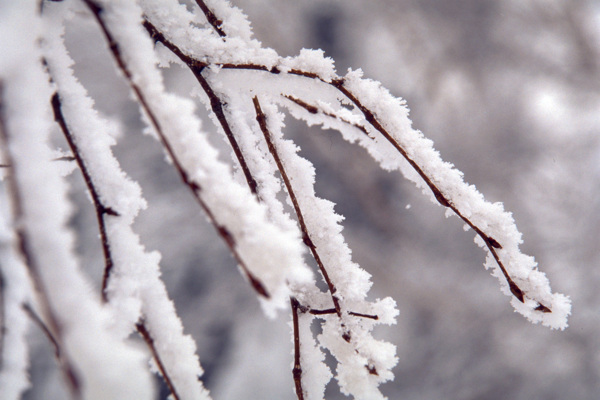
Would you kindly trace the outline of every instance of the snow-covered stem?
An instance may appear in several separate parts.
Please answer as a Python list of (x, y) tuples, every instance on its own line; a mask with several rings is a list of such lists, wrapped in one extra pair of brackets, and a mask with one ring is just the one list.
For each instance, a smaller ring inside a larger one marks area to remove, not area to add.
[(268, 149), (274, 160), (281, 175), (294, 209), (297, 216), (299, 225), (302, 232), (302, 239), (304, 243), (310, 250), (319, 268), (328, 287), (334, 306), (335, 313), (340, 317), (342, 316), (342, 310), (337, 294), (336, 296), (337, 289), (331, 279), (315, 245), (312, 240), (309, 232), (293, 186), (288, 175), (285, 167), (271, 137), (267, 124), (266, 117), (262, 110), (258, 97), (254, 96), (253, 101), (256, 114), (256, 119), (267, 144)]
[(143, 320), (136, 324), (136, 329), (143, 339), (146, 344), (150, 350), (155, 361), (158, 369), (166, 384), (174, 400), (180, 400), (180, 396), (178, 394), (175, 386), (168, 372), (167, 368), (164, 364), (156, 347), (155, 342), (152, 336), (148, 330), (144, 321)]
[(28, 303), (23, 303), (21, 306), (22, 309), (29, 318), (39, 329), (47, 339), (54, 349), (54, 353), (57, 360), (60, 360), (61, 356), (61, 349), (59, 344), (53, 333), (42, 319)]
[[(420, 176), (431, 190), (436, 200), (443, 206), (449, 208), (474, 230), (484, 242), (493, 256), (506, 279), (509, 285), (511, 293), (522, 303), (524, 302), (524, 293), (509, 275), (498, 255), (496, 249), (501, 249), (502, 245), (492, 237), (486, 234), (459, 210), (456, 206), (437, 186), (434, 182), (433, 178), (426, 174), (422, 167), (409, 155), (407, 151), (384, 127), (369, 108), (367, 108), (353, 92), (345, 86), (344, 79), (336, 79), (329, 83), (342, 93), (363, 113), (367, 122), (384, 136)], [(552, 311), (540, 302), (535, 309), (544, 313)], [(326, 81), (319, 77), (324, 83)]]
[(4, 216), (0, 214), (0, 274), (2, 281), (0, 285), (1, 297), (0, 307), (2, 308), (1, 312), (0, 335), (1, 344), (0, 357), (0, 398), (8, 400), (17, 400), (30, 384), (27, 369), (29, 364), (26, 337), (30, 322), (23, 309), (23, 305), (30, 301), (31, 295), (31, 283), (25, 266), (20, 261), (14, 245), (14, 237)]
[[(161, 43), (171, 50), (182, 62), (186, 64), (197, 80), (208, 97), (211, 109), (218, 120), (220, 125), (224, 132), (238, 161), (247, 183), (252, 193), (257, 195), (257, 189), (258, 185), (249, 168), (248, 164), (229, 123), (225, 114), (223, 102), (207, 80), (202, 74), (207, 65), (196, 61), (186, 55), (174, 44), (166, 39), (164, 35), (147, 19), (144, 19), (143, 25), (150, 35), (154, 40)], [(209, 21), (213, 21), (210, 16), (215, 16), (207, 9)], [(221, 25), (214, 25), (216, 30)], [(220, 31), (221, 36), (225, 36), (224, 32)], [(198, 2), (205, 7), (204, 3)], [(211, 24), (216, 23), (214, 20)]]
[(210, 101), (211, 108), (218, 120), (231, 146), (243, 172), (245, 178), (250, 189), (253, 194), (257, 195), (257, 183), (250, 170), (243, 154), (232, 130), (224, 111), (223, 102), (202, 74), (203, 69), (195, 68), (192, 71), (208, 97)]
[(224, 31), (222, 25), (223, 21), (219, 19), (215, 14), (206, 4), (203, 0), (196, 0), (196, 2), (199, 7), (206, 16), (207, 20), (216, 32), (222, 37), (226, 37), (228, 35)]
[(12, 134), (8, 132), (6, 117), (3, 82), (0, 80), (0, 147), (3, 153), (1, 158), (10, 166), (7, 170), (7, 179), (11, 204), (13, 223), (16, 223), (15, 230), (17, 241), (17, 247), (32, 279), (40, 306), (47, 322), (42, 325), (47, 334), (54, 346), (58, 363), (69, 388), (72, 398), (76, 400), (81, 398), (82, 394), (80, 379), (72, 361), (66, 351), (59, 318), (54, 311), (51, 305), (52, 303), (40, 272), (40, 267), (34, 254), (26, 226), (21, 221), (25, 220), (24, 207), (22, 200), (22, 190), (17, 179), (15, 170), (20, 167), (15, 162), (11, 148)]
[[(105, 269), (103, 275), (101, 291), (103, 301), (108, 302), (108, 284), (115, 263), (107, 231), (105, 216), (120, 217), (119, 213), (109, 206), (103, 204), (101, 199), (102, 195), (94, 183), (94, 180), (85, 161), (85, 158), (74, 137), (69, 128), (62, 110), (62, 106), (59, 94), (55, 92), (51, 98), (51, 102), (55, 120), (60, 127), (73, 155), (73, 158), (82, 174), (86, 185), (91, 197), (96, 213), (105, 263)], [(159, 371), (174, 399), (179, 400), (180, 398), (177, 393), (175, 386), (166, 367), (165, 366), (155, 345), (155, 341), (149, 331), (143, 318), (136, 325), (136, 329), (143, 339), (150, 351), (155, 361)], [(31, 308), (27, 306), (26, 310), (32, 318), (41, 328), (55, 347), (57, 358), (59, 354), (58, 343), (51, 333)]]
[(107, 302), (107, 286), (114, 263), (107, 234), (105, 218), (107, 215), (114, 216), (120, 216), (112, 207), (103, 204), (97, 189), (94, 184), (86, 163), (85, 163), (74, 138), (67, 126), (62, 110), (60, 97), (58, 93), (54, 93), (51, 99), (51, 103), (55, 121), (59, 125), (82, 175), (83, 175), (84, 181), (91, 196), (95, 210), (99, 229), (101, 242), (105, 263), (101, 288), (101, 292), (103, 301)]

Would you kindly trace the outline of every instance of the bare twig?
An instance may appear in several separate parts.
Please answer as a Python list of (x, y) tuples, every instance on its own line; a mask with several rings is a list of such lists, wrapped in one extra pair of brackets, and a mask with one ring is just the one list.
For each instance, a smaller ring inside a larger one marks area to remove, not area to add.
[(92, 0), (84, 0), (96, 19), (109, 45), (109, 48), (118, 67), (124, 75), (141, 106), (144, 110), (160, 140), (163, 146), (170, 157), (184, 184), (188, 187), (214, 227), (220, 236), (226, 244), (255, 291), (260, 295), (269, 299), (270, 296), (262, 282), (250, 271), (237, 249), (233, 235), (229, 232), (228, 228), (219, 223), (212, 210), (204, 200), (201, 195), (202, 188), (199, 183), (193, 181), (185, 170), (178, 157), (174, 151), (159, 121), (151, 107), (150, 107), (142, 90), (133, 80), (130, 71), (121, 54), (119, 47), (102, 16), (103, 9), (96, 3)]
[(221, 37), (225, 37), (226, 33), (223, 31), (222, 26), (223, 22), (219, 19), (216, 16), (210, 8), (205, 4), (203, 0), (196, 0), (197, 5), (199, 6), (206, 17), (208, 22), (211, 24), (214, 29)]
[[(64, 155), (66, 156), (62, 156), (54, 158), (50, 161), (60, 161), (69, 162), (77, 160), (72, 156)], [(0, 169), (3, 168), (9, 168), (12, 167), (8, 164), (6, 164), (0, 163)]]
[[(336, 310), (334, 308), (326, 309), (313, 309), (305, 306), (301, 306), (301, 312), (307, 312), (313, 315), (321, 315), (336, 314)], [(353, 316), (377, 320), (380, 318), (376, 315), (367, 314), (354, 312), (352, 311), (348, 311), (348, 314)]]
[(292, 372), (295, 385), (296, 393), (298, 400), (304, 400), (304, 394), (302, 386), (302, 371), (300, 359), (300, 339), (298, 313), (300, 305), (296, 298), (292, 297), (291, 296), (290, 300), (292, 311), (293, 327), (294, 349), (294, 364)]
[(67, 156), (63, 156), (52, 159), (52, 161), (65, 161), (67, 162), (76, 161), (76, 157), (72, 156), (71, 156), (65, 155)]
[(48, 327), (41, 318), (33, 309), (28, 303), (23, 303), (21, 306), (24, 311), (29, 317), (40, 329), (47, 338), (54, 348), (55, 356), (59, 360), (61, 356), (61, 351), (60, 346), (57, 340), (53, 334)]
[(320, 113), (324, 115), (342, 122), (352, 126), (359, 130), (369, 137), (370, 139), (375, 140), (368, 132), (365, 127), (359, 124), (351, 122), (337, 115), (323, 110), (316, 106), (310, 104), (296, 97), (289, 95), (284, 95), (284, 97), (303, 108), (307, 111), (312, 114), (318, 114)]
[(113, 258), (111, 254), (110, 244), (107, 235), (105, 218), (107, 215), (114, 216), (119, 216), (119, 213), (112, 208), (104, 205), (101, 200), (92, 178), (82, 157), (76, 141), (69, 129), (63, 114), (61, 100), (58, 93), (54, 93), (51, 99), (51, 102), (55, 120), (59, 125), (83, 176), (84, 180), (92, 199), (95, 208), (105, 262), (105, 267), (103, 275), (101, 290), (103, 300), (107, 302), (107, 287), (111, 272), (114, 265)]

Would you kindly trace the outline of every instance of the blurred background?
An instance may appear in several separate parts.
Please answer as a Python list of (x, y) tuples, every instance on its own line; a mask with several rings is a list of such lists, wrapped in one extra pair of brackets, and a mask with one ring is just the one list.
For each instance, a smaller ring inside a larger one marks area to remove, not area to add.
[[(505, 399), (599, 399), (600, 391), (600, 2), (595, 0), (442, 0), (347, 0), (341, 1), (235, 0), (252, 22), (256, 38), (285, 56), (297, 54), (301, 48), (320, 48), (335, 59), (340, 75), (348, 68), (363, 68), (365, 76), (381, 81), (392, 93), (407, 100), (414, 126), (434, 141), (444, 160), (455, 164), (490, 202), (500, 201), (511, 211), (524, 238), (523, 251), (535, 257), (550, 280), (553, 290), (570, 295), (574, 306), (569, 328), (562, 333), (529, 323), (512, 309), (496, 282), (482, 266), (486, 254), (473, 243), (473, 232), (464, 232), (458, 217), (444, 218), (444, 209), (432, 203), (398, 173), (383, 172), (363, 149), (345, 142), (337, 132), (308, 128), (288, 117), (288, 134), (317, 169), (317, 194), (337, 203), (336, 211), (345, 216), (344, 231), (356, 262), (373, 275), (372, 298), (393, 296), (400, 310), (397, 326), (376, 329), (375, 336), (397, 344), (396, 380), (381, 387), (390, 399), (500, 400)], [(125, 170), (140, 183), (149, 206), (135, 225), (148, 249), (161, 251), (164, 280), (187, 330), (198, 343), (198, 354), (206, 372), (203, 379), (215, 400), (294, 399), (289, 315), (282, 311), (277, 320), (266, 320), (250, 287), (244, 282), (233, 261), (153, 139), (143, 134), (138, 109), (120, 78), (91, 19), (79, 14), (67, 30), (67, 43), (77, 64), (76, 71), (104, 114), (121, 122), (124, 133), (115, 151)], [(94, 214), (79, 174), (71, 175), (74, 202), (79, 206), (73, 217), (83, 266), (99, 288), (103, 264)], [(32, 388), (25, 399), (65, 398), (62, 380), (44, 337), (32, 329)], [(189, 72), (175, 65), (165, 72), (169, 89), (186, 96), (195, 82)], [(222, 160), (230, 162), (230, 152), (205, 116), (204, 127), (214, 136), (212, 143), (222, 148)], [(326, 399), (345, 399), (333, 380), (327, 387)], [(159, 398), (167, 398), (164, 387)]]

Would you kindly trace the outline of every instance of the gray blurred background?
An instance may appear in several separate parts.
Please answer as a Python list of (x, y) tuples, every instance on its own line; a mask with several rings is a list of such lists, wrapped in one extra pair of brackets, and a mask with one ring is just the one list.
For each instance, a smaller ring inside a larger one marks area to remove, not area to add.
[[(362, 148), (344, 142), (336, 132), (308, 128), (288, 117), (287, 135), (300, 145), (302, 155), (313, 162), (317, 171), (317, 194), (337, 203), (336, 210), (345, 216), (344, 231), (356, 261), (373, 275), (372, 298), (393, 296), (401, 312), (396, 326), (378, 329), (374, 336), (396, 343), (399, 360), (394, 381), (381, 387), (390, 399), (502, 400), (541, 399), (600, 399), (600, 240), (600, 1), (447, 0), (327, 1), (269, 0), (236, 0), (252, 21), (256, 38), (285, 56), (297, 54), (301, 48), (320, 48), (335, 59), (340, 75), (349, 67), (363, 69), (366, 76), (381, 81), (393, 93), (407, 100), (414, 126), (433, 140), (443, 159), (452, 163), (492, 202), (500, 201), (511, 211), (524, 238), (523, 251), (536, 257), (555, 290), (572, 296), (573, 312), (568, 330), (559, 332), (531, 324), (515, 313), (493, 277), (481, 267), (486, 254), (473, 243), (473, 232), (464, 232), (458, 217), (449, 218), (398, 173), (384, 173)], [(198, 353), (206, 372), (203, 380), (216, 400), (294, 399), (291, 365), (292, 341), (285, 311), (275, 320), (266, 320), (251, 289), (245, 283), (226, 250), (171, 167), (166, 164), (158, 143), (143, 134), (138, 111), (117, 74), (91, 19), (79, 14), (68, 30), (68, 44), (77, 63), (77, 73), (106, 115), (121, 121), (124, 133), (115, 151), (127, 172), (141, 184), (150, 208), (137, 219), (136, 227), (148, 249), (162, 252), (163, 277), (187, 330), (198, 343)], [(85, 269), (99, 286), (103, 264), (93, 211), (78, 173), (72, 175), (74, 201), (79, 205), (72, 224), (80, 233), (78, 247)], [(63, 398), (62, 382), (45, 339), (32, 329), (32, 389), (26, 399)], [(165, 72), (170, 90), (186, 95), (195, 83), (189, 72), (176, 66)], [(214, 137), (211, 143), (223, 147), (222, 160), (230, 162), (229, 152), (206, 117), (204, 126)], [(327, 388), (326, 399), (343, 399), (334, 381)], [(159, 398), (167, 398), (163, 387)]]

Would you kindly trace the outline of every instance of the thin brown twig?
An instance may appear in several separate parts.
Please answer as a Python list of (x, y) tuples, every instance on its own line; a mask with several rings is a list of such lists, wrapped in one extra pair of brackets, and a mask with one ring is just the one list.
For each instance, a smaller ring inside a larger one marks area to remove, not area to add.
[[(13, 220), (18, 249), (32, 279), (36, 293), (40, 298), (40, 303), (43, 309), (50, 330), (55, 338), (59, 348), (63, 348), (62, 343), (62, 330), (57, 316), (52, 309), (49, 296), (42, 279), (38, 262), (31, 249), (30, 237), (23, 223), (24, 216), (23, 203), (21, 189), (17, 180), (16, 166), (10, 148), (11, 136), (7, 128), (4, 103), (4, 94), (3, 85), (0, 80), (0, 148), (3, 152), (2, 159), (12, 167), (7, 169), (7, 184), (9, 189)], [(72, 399), (79, 399), (83, 396), (80, 381), (75, 369), (64, 350), (57, 359), (71, 393)]]
[(58, 93), (54, 93), (51, 99), (51, 102), (55, 120), (60, 127), (81, 172), (88, 190), (91, 196), (94, 205), (99, 228), (102, 247), (105, 261), (105, 265), (101, 288), (102, 298), (105, 303), (108, 299), (107, 289), (108, 283), (114, 264), (106, 229), (106, 216), (119, 216), (119, 213), (112, 208), (104, 205), (95, 186), (86, 164), (82, 156), (76, 140), (73, 136), (69, 129), (62, 110), (62, 105), (60, 97)]
[(304, 400), (304, 393), (302, 385), (302, 369), (301, 364), (299, 322), (299, 318), (298, 313), (300, 305), (296, 298), (292, 297), (291, 296), (290, 300), (292, 311), (293, 328), (294, 348), (294, 365), (292, 371), (294, 381), (295, 385), (296, 393), (298, 400)]
[(359, 124), (351, 122), (344, 118), (332, 113), (324, 111), (318, 107), (308, 103), (300, 99), (290, 95), (284, 95), (284, 97), (306, 110), (312, 114), (318, 114), (320, 113), (324, 115), (342, 122), (352, 126), (359, 130), (369, 137), (371, 140), (375, 140), (368, 132), (365, 127)]
[[(323, 309), (315, 309), (305, 306), (300, 305), (300, 311), (304, 313), (308, 313), (314, 315), (328, 315), (337, 313), (335, 308)], [(348, 311), (348, 314), (353, 316), (377, 320), (380, 318), (376, 315), (367, 314), (350, 311)]]
[(133, 81), (131, 73), (120, 52), (119, 46), (114, 39), (113, 36), (101, 15), (103, 9), (92, 0), (83, 0), (92, 12), (100, 27), (109, 45), (109, 48), (118, 67), (124, 75), (141, 106), (148, 117), (164, 148), (171, 159), (183, 182), (190, 190), (210, 221), (226, 244), (255, 291), (260, 295), (269, 299), (270, 295), (264, 285), (249, 269), (237, 249), (235, 240), (228, 228), (220, 224), (217, 219), (212, 210), (204, 200), (201, 195), (202, 188), (199, 184), (191, 179), (181, 163), (177, 155), (174, 151), (158, 119), (152, 109), (149, 105), (140, 87)]
[(136, 328), (151, 351), (152, 355), (156, 362), (158, 368), (171, 394), (175, 400), (179, 400), (180, 398), (172, 381), (162, 361), (154, 343), (154, 340), (147, 328), (143, 320), (136, 324)]
[(21, 306), (24, 311), (34, 323), (43, 333), (54, 348), (55, 356), (59, 360), (61, 356), (61, 351), (60, 346), (57, 340), (53, 334), (48, 327), (41, 318), (33, 309), (28, 303), (23, 303)]
[[(68, 162), (77, 160), (72, 156), (64, 155), (66, 156), (62, 156), (54, 158), (50, 161), (63, 161)], [(8, 164), (0, 164), (0, 168), (9, 168), (12, 167)]]
[(200, 7), (207, 19), (207, 21), (211, 24), (214, 29), (221, 37), (225, 37), (227, 35), (222, 28), (223, 21), (217, 18), (213, 11), (205, 4), (203, 0), (196, 0), (197, 5)]

